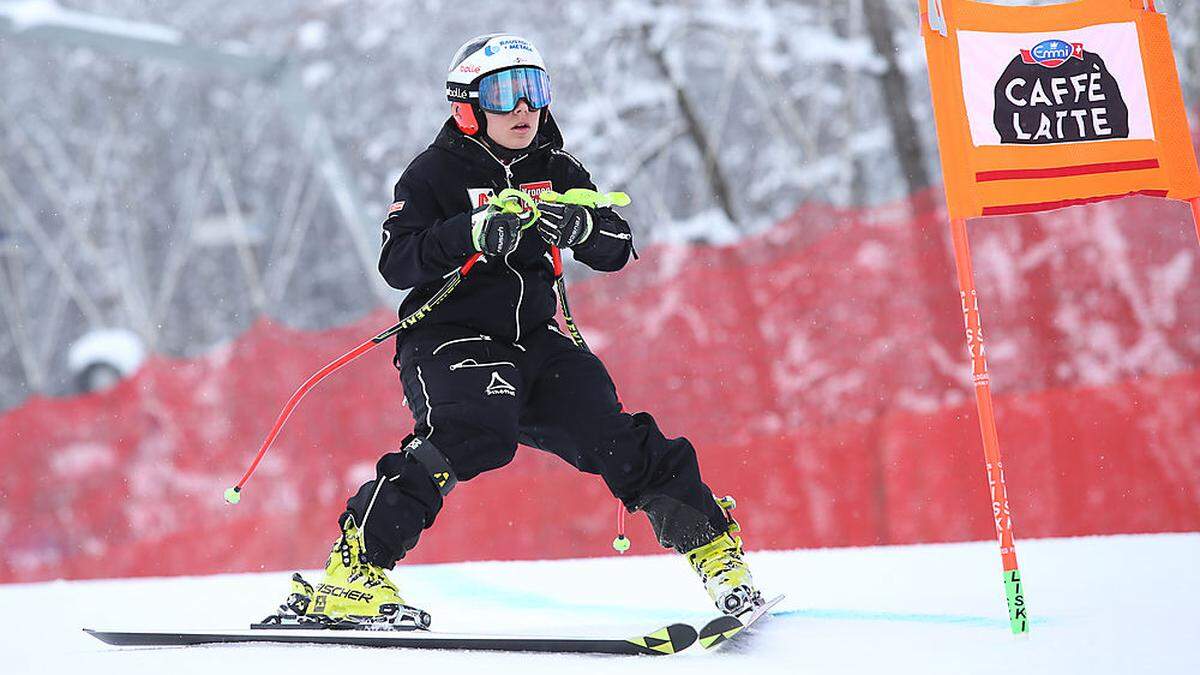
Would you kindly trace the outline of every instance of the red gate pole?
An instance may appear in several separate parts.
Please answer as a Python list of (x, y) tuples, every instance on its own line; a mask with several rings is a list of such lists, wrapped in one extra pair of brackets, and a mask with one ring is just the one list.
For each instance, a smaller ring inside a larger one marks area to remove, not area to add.
[(952, 219), (951, 226), (968, 349), (973, 369), (973, 377), (992, 502), (993, 517), (999, 541), (1011, 629), (1014, 634), (1029, 633), (1029, 623), (1016, 555), (1011, 516), (992, 401), (977, 292), (975, 287), (965, 219)]
[(1189, 200), (1191, 205), (1194, 224), (1196, 228), (1198, 237), (1200, 237), (1200, 197)]

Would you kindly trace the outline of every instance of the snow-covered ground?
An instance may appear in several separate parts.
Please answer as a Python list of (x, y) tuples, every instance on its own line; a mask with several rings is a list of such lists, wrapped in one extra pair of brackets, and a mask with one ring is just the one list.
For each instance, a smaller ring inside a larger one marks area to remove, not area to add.
[[(288, 573), (54, 583), (0, 586), (0, 671), (7, 673), (168, 673), (466, 673), (550, 673), (619, 672), (695, 673), (697, 668), (730, 668), (739, 673), (1088, 673), (1200, 673), (1200, 533), (1025, 541), (1018, 545), (1033, 624), (1032, 635), (1015, 639), (1008, 630), (996, 544), (992, 543), (750, 553), (760, 587), (789, 595), (773, 617), (728, 651), (706, 655), (697, 647), (669, 658), (433, 652), (334, 647), (253, 645), (131, 649), (107, 646), (82, 633), (80, 628), (238, 628), (268, 613), (286, 591)], [(403, 567), (396, 576), (410, 601), (429, 607), (440, 630), (568, 635), (596, 633), (618, 637), (677, 620), (699, 623), (710, 616), (705, 597), (678, 556), (657, 556), (514, 563), (476, 563)]]

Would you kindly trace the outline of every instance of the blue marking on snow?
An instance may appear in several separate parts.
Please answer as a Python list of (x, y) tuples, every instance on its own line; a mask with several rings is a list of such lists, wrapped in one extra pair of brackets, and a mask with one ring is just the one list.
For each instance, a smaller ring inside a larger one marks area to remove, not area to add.
[[(986, 628), (1009, 628), (1009, 623), (1007, 619), (968, 615), (893, 612), (861, 610), (818, 609), (812, 608), (771, 612), (771, 616), (779, 618), (788, 617), (833, 620), (856, 621), (874, 621), (939, 624)], [(1052, 622), (1043, 618), (1035, 618), (1031, 623), (1037, 627)]]
[[(470, 599), (474, 602), (485, 602), (513, 610), (558, 611), (589, 614), (597, 617), (612, 616), (650, 620), (704, 622), (713, 617), (713, 612), (700, 610), (691, 611), (675, 609), (602, 604), (584, 604), (551, 595), (514, 590), (488, 583), (473, 576), (446, 570), (437, 575), (447, 577), (436, 584), (442, 594)], [(873, 621), (948, 625), (975, 628), (1006, 629), (1010, 626), (1006, 619), (972, 615), (894, 612), (866, 610), (808, 608), (770, 612), (773, 618), (794, 618), (848, 621)], [(1039, 616), (1032, 621), (1033, 626), (1042, 626), (1052, 622)]]

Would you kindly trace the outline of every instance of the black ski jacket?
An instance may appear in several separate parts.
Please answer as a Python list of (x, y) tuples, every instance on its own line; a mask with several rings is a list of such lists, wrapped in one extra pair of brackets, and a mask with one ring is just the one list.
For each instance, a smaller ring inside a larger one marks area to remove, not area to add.
[[(400, 306), (401, 318), (416, 310), (444, 285), (446, 278), (475, 253), (471, 239), (471, 210), (508, 186), (535, 194), (548, 188), (559, 192), (578, 187), (596, 189), (585, 167), (562, 148), (563, 140), (552, 116), (548, 114), (528, 152), (518, 155), (506, 164), (483, 141), (463, 134), (450, 118), (431, 145), (413, 160), (394, 187), (394, 200), (384, 225), (379, 271), (394, 289), (413, 289)], [(552, 320), (557, 310), (552, 260), (547, 245), (533, 228), (524, 231), (517, 249), (502, 258), (481, 260), (447, 299), (413, 328), (451, 324), (513, 343)], [(572, 250), (575, 259), (598, 271), (617, 271), (625, 265), (633, 248), (629, 225), (610, 208), (596, 209), (593, 232), (587, 241)]]

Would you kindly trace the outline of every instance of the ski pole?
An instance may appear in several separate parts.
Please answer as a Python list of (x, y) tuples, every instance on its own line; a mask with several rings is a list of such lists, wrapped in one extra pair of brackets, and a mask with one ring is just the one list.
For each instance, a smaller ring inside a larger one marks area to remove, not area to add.
[[(550, 190), (541, 193), (540, 198), (546, 202), (581, 205), (593, 208), (600, 208), (617, 206), (621, 207), (628, 206), (632, 201), (625, 192), (613, 192), (603, 193), (583, 188), (572, 188), (563, 193)], [(556, 287), (562, 307), (565, 322), (571, 337), (575, 344), (586, 351), (590, 351), (574, 320), (568, 301), (564, 277), (561, 250), (557, 247), (551, 246), (551, 253)], [(624, 539), (622, 528), (620, 538)]]
[(267, 451), (296, 407), (308, 392), (329, 375), (361, 356), (383, 342), (420, 321), (437, 305), (446, 299), (483, 255), (475, 252), (463, 266), (456, 270), (444, 286), (419, 308), (388, 329), (371, 338), (322, 368), (307, 379), (286, 403), (260, 447), (252, 462), (237, 484), (225, 490), (223, 499), (230, 504), (240, 503), (240, 493), (258, 466)]
[[(420, 307), (393, 326), (366, 341), (316, 372), (292, 395), (277, 418), (274, 425), (264, 440), (252, 462), (237, 484), (224, 490), (224, 500), (230, 504), (240, 503), (240, 493), (252, 475), (293, 411), (308, 392), (329, 375), (366, 353), (376, 346), (420, 321), (449, 295), (482, 257), (482, 253), (474, 253), (450, 278), (444, 286)], [(522, 213), (528, 209), (534, 211), (535, 217), (529, 221), (534, 223), (537, 215), (536, 208), (527, 194), (518, 190), (508, 189), (488, 201), (486, 208), (491, 207), (503, 212)]]
[[(602, 193), (582, 188), (573, 188), (564, 193), (546, 191), (541, 194), (541, 199), (553, 203), (575, 204), (595, 208), (628, 206), (631, 202), (630, 196), (623, 192)], [(561, 249), (551, 246), (551, 254), (556, 287), (562, 307), (565, 323), (572, 339), (577, 346), (586, 351), (591, 351), (576, 324), (569, 305), (564, 277)], [(617, 498), (617, 536), (612, 543), (613, 549), (622, 554), (629, 550), (631, 543), (625, 533), (625, 508), (623, 503)]]

